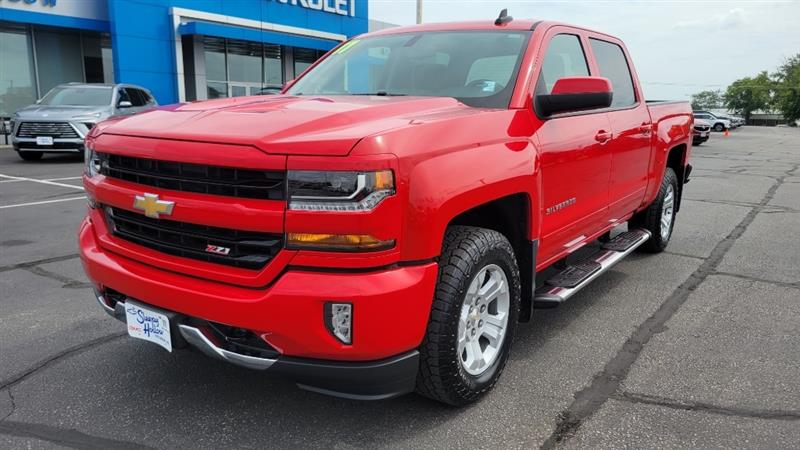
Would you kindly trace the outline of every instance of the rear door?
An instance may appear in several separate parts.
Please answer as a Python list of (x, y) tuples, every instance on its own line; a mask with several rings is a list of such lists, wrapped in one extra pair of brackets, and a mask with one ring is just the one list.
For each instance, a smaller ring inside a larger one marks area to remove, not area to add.
[(643, 202), (648, 180), (648, 171), (651, 155), (653, 126), (646, 103), (640, 96), (641, 90), (637, 88), (632, 67), (624, 49), (619, 43), (607, 36), (590, 34), (588, 40), (594, 63), (593, 75), (607, 78), (612, 82), (613, 98), (608, 114), (613, 137), (608, 146), (611, 158), (609, 194), (609, 222), (618, 221), (635, 211)]
[[(580, 247), (590, 235), (604, 228), (608, 205), (608, 184), (611, 158), (607, 142), (610, 132), (610, 125), (605, 111), (595, 112), (569, 113), (543, 117), (543, 124), (536, 132), (541, 159), (542, 206), (544, 210), (541, 225), (540, 260), (544, 262)], [(557, 79), (565, 77), (589, 75), (590, 71), (584, 47), (585, 41), (574, 30), (564, 27), (553, 27), (545, 37), (544, 56), (540, 54), (538, 60), (542, 61), (535, 88), (535, 94), (550, 93)]]

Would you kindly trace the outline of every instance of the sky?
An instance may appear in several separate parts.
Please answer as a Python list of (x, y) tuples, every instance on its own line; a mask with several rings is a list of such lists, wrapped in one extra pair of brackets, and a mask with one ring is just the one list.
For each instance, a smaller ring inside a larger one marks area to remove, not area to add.
[[(423, 23), (481, 19), (492, 20), (506, 7), (512, 17), (554, 20), (582, 26), (619, 37), (627, 44), (647, 99), (688, 99), (693, 93), (703, 90), (725, 89), (732, 81), (747, 76), (753, 76), (764, 70), (774, 72), (785, 59), (800, 52), (800, 0), (706, 1), (659, 0), (641, 1), (599, 0), (595, 1), (467, 0), (423, 0)], [(416, 0), (370, 0), (370, 18), (401, 25), (415, 24), (416, 19)]]

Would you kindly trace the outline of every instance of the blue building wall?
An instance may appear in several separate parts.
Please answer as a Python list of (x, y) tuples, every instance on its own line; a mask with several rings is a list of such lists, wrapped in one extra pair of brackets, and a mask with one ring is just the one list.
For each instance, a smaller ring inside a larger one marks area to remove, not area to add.
[[(252, 20), (351, 36), (366, 32), (368, 28), (368, 4), (366, 0), (355, 1), (355, 17), (346, 16), (304, 8), (299, 5), (269, 0), (108, 0), (108, 10), (114, 55), (115, 79), (119, 82), (138, 84), (148, 87), (160, 103), (169, 103), (178, 101), (176, 62), (173, 26), (169, 8), (175, 7)], [(302, 38), (292, 35), (217, 24), (195, 22), (192, 26), (203, 28), (182, 30), (186, 33), (205, 33), (217, 36), (287, 45), (302, 45), (323, 50), (331, 49), (337, 41)]]
[[(179, 101), (178, 83), (179, 75), (176, 62), (175, 31), (170, 11), (173, 7), (335, 34), (349, 37), (366, 32), (368, 28), (368, 0), (355, 0), (353, 16), (305, 8), (302, 4), (326, 5), (330, 8), (337, 6), (337, 0), (1, 0), (0, 5), (0, 20), (109, 32), (112, 40), (115, 81), (136, 84), (148, 87), (161, 104)], [(328, 50), (339, 42), (334, 39), (304, 36), (276, 31), (267, 31), (225, 23), (209, 23), (202, 21), (189, 21), (180, 27), (181, 34), (202, 34), (270, 43)]]

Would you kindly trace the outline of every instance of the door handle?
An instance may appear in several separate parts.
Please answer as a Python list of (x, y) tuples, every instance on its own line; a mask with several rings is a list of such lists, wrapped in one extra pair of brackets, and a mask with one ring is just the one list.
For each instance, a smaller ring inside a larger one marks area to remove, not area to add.
[(640, 133), (642, 134), (649, 135), (652, 130), (652, 123), (646, 122), (644, 124), (643, 122), (639, 128)]
[(604, 130), (599, 130), (595, 136), (595, 140), (600, 143), (603, 144), (607, 142), (612, 139), (613, 135), (611, 132), (608, 132)]

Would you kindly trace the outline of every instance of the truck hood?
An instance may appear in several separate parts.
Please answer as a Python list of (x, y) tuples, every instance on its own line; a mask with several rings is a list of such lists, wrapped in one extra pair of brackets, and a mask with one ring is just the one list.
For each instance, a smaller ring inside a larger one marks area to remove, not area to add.
[(409, 125), (416, 117), (470, 109), (453, 98), (439, 97), (320, 96), (279, 96), (242, 97), (168, 106), (133, 116), (107, 122), (98, 128), (96, 134), (108, 134), (246, 145), (253, 145), (268, 153), (281, 154), (325, 155), (340, 156), (347, 155), (362, 138), (394, 128)]
[(34, 104), (21, 109), (16, 112), (16, 120), (69, 120), (78, 117), (88, 117), (92, 116), (103, 117), (107, 116), (110, 110), (111, 106), (58, 106), (40, 105)]

